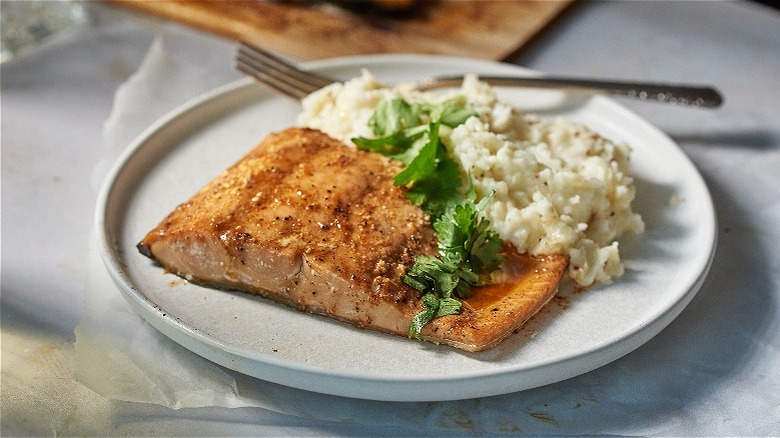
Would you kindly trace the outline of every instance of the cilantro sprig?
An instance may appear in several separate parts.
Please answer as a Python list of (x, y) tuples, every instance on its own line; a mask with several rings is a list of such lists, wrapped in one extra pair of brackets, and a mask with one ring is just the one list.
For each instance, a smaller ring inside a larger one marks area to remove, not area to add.
[[(434, 221), (433, 225), (438, 235), (438, 257), (419, 255), (415, 257), (415, 264), (403, 275), (402, 280), (411, 287), (424, 292), (423, 299), (424, 310), (415, 317), (409, 329), (409, 337), (419, 338), (422, 327), (436, 317), (457, 313), (461, 311), (461, 302), (452, 297), (467, 298), (472, 295), (471, 286), (483, 284), (485, 275), (497, 269), (502, 261), (503, 242), (496, 233), (488, 229), (489, 221), (480, 216), (490, 198), (484, 198), (477, 205), (465, 197), (462, 202), (449, 209)], [(438, 299), (438, 304), (432, 297), (424, 298), (433, 293)]]
[(422, 103), (410, 103), (397, 98), (383, 100), (379, 103), (369, 122), (374, 138), (359, 137), (352, 139), (359, 149), (380, 153), (404, 163), (405, 167), (393, 180), (395, 185), (407, 187), (406, 197), (432, 217), (433, 225), (438, 237), (438, 257), (417, 255), (413, 266), (406, 271), (402, 278), (404, 282), (422, 293), (421, 300), (424, 309), (414, 317), (410, 325), (408, 337), (419, 339), (422, 328), (436, 317), (460, 313), (462, 308), (461, 299), (471, 296), (471, 286), (480, 285), (485, 275), (497, 269), (501, 262), (502, 241), (495, 232), (488, 230), (489, 222), (480, 216), (491, 197), (484, 198), (478, 202), (468, 177), (469, 189), (462, 193), (463, 180), (459, 166), (449, 155), (439, 135), (442, 124), (454, 128), (477, 114), (464, 105), (461, 99), (454, 98), (437, 105)]

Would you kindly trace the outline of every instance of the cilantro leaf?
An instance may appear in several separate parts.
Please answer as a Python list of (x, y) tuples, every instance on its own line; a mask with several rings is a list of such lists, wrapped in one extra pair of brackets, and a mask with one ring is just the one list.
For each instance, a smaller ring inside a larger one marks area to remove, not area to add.
[(424, 136), (425, 142), (414, 157), (407, 164), (406, 168), (395, 176), (393, 183), (398, 186), (404, 186), (414, 181), (428, 177), (435, 172), (437, 166), (437, 162), (436, 158), (438, 154), (440, 146), (438, 131), (439, 123), (432, 123)]
[(366, 151), (379, 153), (383, 155), (390, 156), (403, 152), (409, 147), (409, 140), (403, 131), (397, 131), (386, 136), (375, 138), (357, 137), (351, 139), (358, 149)]
[(503, 261), (501, 254), (504, 244), (503, 240), (494, 232), (487, 229), (489, 222), (483, 219), (475, 231), (469, 251), (469, 255), (468, 264), (472, 267), (475, 272), (488, 273), (496, 269)]
[(357, 137), (351, 139), (358, 149), (371, 152), (375, 152), (398, 160), (408, 164), (418, 151), (421, 138), (427, 131), (427, 126), (422, 125), (394, 132), (382, 137), (373, 138)]
[(456, 97), (448, 100), (443, 103), (439, 118), (442, 124), (452, 127), (455, 127), (465, 122), (469, 118), (473, 116), (478, 116), (478, 113), (472, 109), (465, 107), (461, 101), (462, 99)]
[(427, 293), (422, 296), (421, 300), (423, 305), (423, 310), (414, 317), (409, 327), (408, 336), (410, 338), (420, 339), (420, 334), (423, 327), (435, 318), (442, 316), (456, 314), (460, 312), (462, 305), (460, 301), (452, 298), (441, 298), (432, 293)]
[(453, 291), (457, 287), (458, 279), (456, 272), (458, 268), (458, 263), (443, 258), (421, 255), (415, 256), (415, 264), (406, 271), (402, 278), (405, 283), (421, 291), (436, 291), (445, 297), (451, 296)]
[(396, 98), (394, 99), (385, 99), (380, 101), (374, 113), (369, 121), (369, 125), (372, 129), (374, 134), (381, 137), (389, 135), (403, 130), (407, 128), (417, 126), (421, 124), (421, 107), (412, 105), (401, 99)]
[[(492, 198), (492, 194), (484, 198), (477, 204), (467, 201), (455, 206), (452, 211), (443, 215), (434, 223), (434, 227), (439, 237), (439, 252), (443, 254), (448, 253), (457, 253), (464, 261), (465, 269), (477, 275), (491, 272), (499, 267), (502, 261), (501, 253), (504, 243), (497, 234), (489, 229), (489, 221), (480, 216)], [(467, 280), (472, 285), (478, 284), (471, 275)]]
[(412, 186), (408, 188), (406, 196), (412, 203), (421, 207), (425, 212), (433, 217), (438, 217), (454, 204), (459, 203), (463, 196), (458, 192), (461, 185), (461, 172), (458, 164), (442, 152), (437, 159), (437, 165), (434, 173), (423, 178), (416, 180)]

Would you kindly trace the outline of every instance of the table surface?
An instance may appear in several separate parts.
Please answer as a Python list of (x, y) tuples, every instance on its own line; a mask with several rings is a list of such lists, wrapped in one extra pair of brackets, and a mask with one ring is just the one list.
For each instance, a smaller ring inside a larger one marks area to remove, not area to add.
[[(575, 5), (510, 62), (545, 72), (561, 75), (715, 84), (725, 95), (725, 105), (712, 111), (625, 100), (618, 101), (666, 132), (689, 155), (707, 182), (717, 208), (719, 240), (711, 273), (696, 297), (676, 320), (644, 346), (603, 368), (558, 384), (510, 395), (526, 402), (523, 418), (506, 418), (491, 400), (445, 405), (428, 404), (429, 418), (419, 429), (376, 419), (347, 421), (286, 414), (258, 407), (173, 409), (159, 405), (104, 398), (75, 379), (74, 330), (82, 319), (87, 262), (101, 161), (105, 154), (103, 131), (115, 101), (115, 92), (139, 67), (158, 33), (166, 35), (167, 49), (210, 74), (201, 84), (222, 84), (241, 77), (230, 67), (234, 43), (172, 24), (149, 20), (100, 6), (89, 29), (2, 65), (0, 97), (2, 156), (2, 293), (0, 297), (2, 347), (1, 430), (2, 435), (427, 435), (526, 433), (652, 435), (780, 435), (780, 98), (780, 12), (755, 3), (669, 2), (583, 2)], [(183, 84), (167, 104), (174, 106), (203, 91)], [(457, 411), (464, 406), (479, 411), (477, 415)], [(389, 419), (397, 405), (386, 404)], [(571, 414), (576, 407), (586, 414)]]

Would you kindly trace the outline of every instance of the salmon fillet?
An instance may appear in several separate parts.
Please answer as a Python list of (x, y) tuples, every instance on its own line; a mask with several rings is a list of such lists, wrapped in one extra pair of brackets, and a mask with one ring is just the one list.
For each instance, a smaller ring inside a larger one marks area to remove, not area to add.
[[(421, 293), (403, 283), (401, 277), (417, 254), (436, 255), (436, 236), (426, 215), (404, 197), (404, 188), (394, 186), (391, 179), (402, 169), (401, 164), (377, 154), (356, 150), (314, 129), (291, 128), (272, 134), (250, 152), (173, 211), (137, 245), (141, 253), (159, 262), (165, 269), (193, 282), (258, 294), (304, 311), (329, 316), (363, 328), (406, 336), (412, 318), (422, 310)], [(439, 317), (424, 327), (421, 338), (474, 352), (494, 346), (542, 307), (555, 293), (568, 259), (563, 256), (536, 258), (514, 254), (502, 268), (508, 281), (498, 285), (475, 288), (475, 295), (464, 303), (462, 314)]]

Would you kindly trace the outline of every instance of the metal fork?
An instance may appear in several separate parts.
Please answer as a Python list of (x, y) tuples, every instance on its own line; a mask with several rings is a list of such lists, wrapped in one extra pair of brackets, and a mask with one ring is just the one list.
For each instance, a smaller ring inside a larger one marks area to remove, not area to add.
[(262, 49), (242, 43), (238, 49), (235, 61), (236, 68), (242, 72), (254, 78), (273, 89), (286, 95), (298, 100), (315, 91), (336, 81), (311, 72), (303, 71), (296, 66)]
[[(713, 108), (720, 106), (723, 100), (719, 92), (712, 87), (617, 81), (609, 81), (554, 77), (490, 76), (479, 75), (480, 80), (494, 86), (505, 86), (562, 89), (597, 94), (608, 94), (689, 106)], [(293, 64), (260, 48), (243, 43), (238, 48), (235, 63), (237, 69), (281, 93), (298, 100), (315, 91), (336, 81), (318, 74), (302, 70)], [(462, 75), (423, 78), (410, 86), (414, 89), (421, 90), (460, 86), (463, 79)]]

